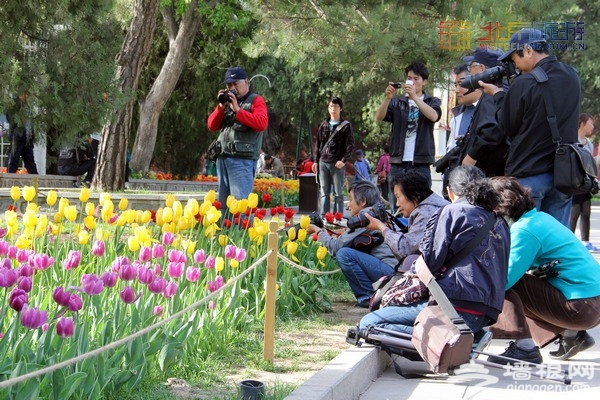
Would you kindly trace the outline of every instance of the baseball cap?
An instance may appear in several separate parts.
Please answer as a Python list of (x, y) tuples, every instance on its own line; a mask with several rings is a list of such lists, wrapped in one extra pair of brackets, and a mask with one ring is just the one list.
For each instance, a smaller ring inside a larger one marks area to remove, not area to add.
[(496, 66), (498, 63), (498, 58), (503, 54), (500, 50), (488, 48), (482, 48), (480, 47), (475, 50), (473, 54), (463, 57), (463, 61), (468, 62), (468, 63), (473, 62), (484, 65), (489, 68)]
[(359, 156), (364, 156), (364, 152), (360, 149), (357, 149), (355, 152), (356, 155)]
[(239, 80), (247, 79), (247, 75), (244, 69), (240, 67), (233, 67), (226, 70), (225, 76), (224, 83), (231, 83), (235, 82)]
[(536, 43), (546, 42), (546, 38), (545, 34), (541, 31), (537, 29), (529, 28), (524, 28), (517, 32), (512, 35), (509, 41), (509, 49), (500, 56), (498, 60), (501, 61), (509, 57), (514, 51), (523, 49), (526, 45)]

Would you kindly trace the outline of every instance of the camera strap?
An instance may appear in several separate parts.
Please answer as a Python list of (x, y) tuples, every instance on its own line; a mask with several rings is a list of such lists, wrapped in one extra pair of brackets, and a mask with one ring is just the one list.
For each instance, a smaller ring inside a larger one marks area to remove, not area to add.
[(336, 126), (326, 142), (320, 149), (324, 149), (328, 147), (333, 141), (333, 139), (340, 130), (344, 127), (350, 123), (346, 120), (343, 120)]
[[(560, 135), (553, 107), (551, 102), (549, 96), (543, 96), (547, 115), (547, 120), (549, 124), (553, 140), (559, 147), (562, 140)], [(541, 67), (537, 66), (530, 72), (534, 77), (538, 83), (546, 83), (549, 79), (545, 71)]]

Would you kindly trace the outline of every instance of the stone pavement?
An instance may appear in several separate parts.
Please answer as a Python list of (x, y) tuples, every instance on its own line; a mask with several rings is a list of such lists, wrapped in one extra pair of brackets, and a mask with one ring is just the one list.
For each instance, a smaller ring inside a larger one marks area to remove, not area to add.
[[(552, 344), (541, 350), (545, 363), (539, 368), (497, 368), (485, 366), (475, 363), (467, 364), (456, 370), (454, 376), (430, 374), (423, 378), (407, 379), (396, 373), (390, 357), (376, 348), (366, 345), (359, 347), (352, 346), (333, 360), (324, 368), (305, 382), (285, 399), (290, 400), (394, 400), (417, 399), (507, 399), (514, 400), (525, 399), (529, 400), (542, 399), (546, 400), (563, 399), (572, 394), (586, 399), (600, 395), (600, 326), (588, 331), (596, 341), (595, 346), (577, 355), (568, 361), (553, 361), (548, 356), (548, 352), (556, 349), (558, 345)], [(595, 245), (600, 246), (600, 205), (592, 206), (592, 215), (590, 239)], [(422, 362), (413, 362), (394, 356), (405, 372), (426, 372), (426, 365)], [(508, 344), (507, 340), (493, 339), (486, 352), (500, 355)], [(562, 382), (563, 374), (557, 371), (568, 371), (572, 382), (569, 386)], [(532, 375), (532, 371), (557, 378), (557, 380), (541, 379)], [(600, 253), (594, 253), (596, 259), (600, 261)], [(485, 360), (486, 355), (480, 355), (478, 359)]]

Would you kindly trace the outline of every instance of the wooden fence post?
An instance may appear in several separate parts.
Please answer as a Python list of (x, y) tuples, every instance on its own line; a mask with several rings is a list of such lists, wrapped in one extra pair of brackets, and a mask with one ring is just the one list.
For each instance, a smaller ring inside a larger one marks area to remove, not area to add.
[(268, 245), (268, 250), (271, 252), (267, 258), (266, 291), (265, 302), (264, 342), (264, 350), (263, 355), (265, 361), (273, 362), (274, 358), (275, 313), (276, 282), (277, 274), (278, 236), (278, 221), (271, 221), (269, 224)]

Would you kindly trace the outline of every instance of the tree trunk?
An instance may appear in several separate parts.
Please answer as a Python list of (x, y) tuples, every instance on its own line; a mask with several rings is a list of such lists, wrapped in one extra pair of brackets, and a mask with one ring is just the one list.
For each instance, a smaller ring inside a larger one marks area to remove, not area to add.
[(161, 112), (173, 91), (182, 72), (191, 50), (197, 32), (200, 25), (200, 16), (197, 10), (197, 0), (190, 1), (190, 3), (176, 33), (175, 31), (176, 23), (174, 8), (170, 7), (162, 9), (162, 14), (166, 25), (169, 38), (169, 50), (162, 68), (151, 89), (145, 99), (140, 105), (140, 120), (132, 152), (132, 156), (130, 164), (132, 171), (141, 172), (148, 172), (156, 142), (159, 117)]
[(115, 111), (110, 123), (103, 126), (102, 135), (92, 188), (98, 190), (115, 191), (123, 188), (125, 181), (127, 143), (132, 117), (132, 112), (141, 71), (149, 54), (159, 8), (159, 0), (135, 0), (133, 16), (121, 49), (116, 59), (117, 63), (116, 79), (120, 91), (129, 99), (123, 107)]

